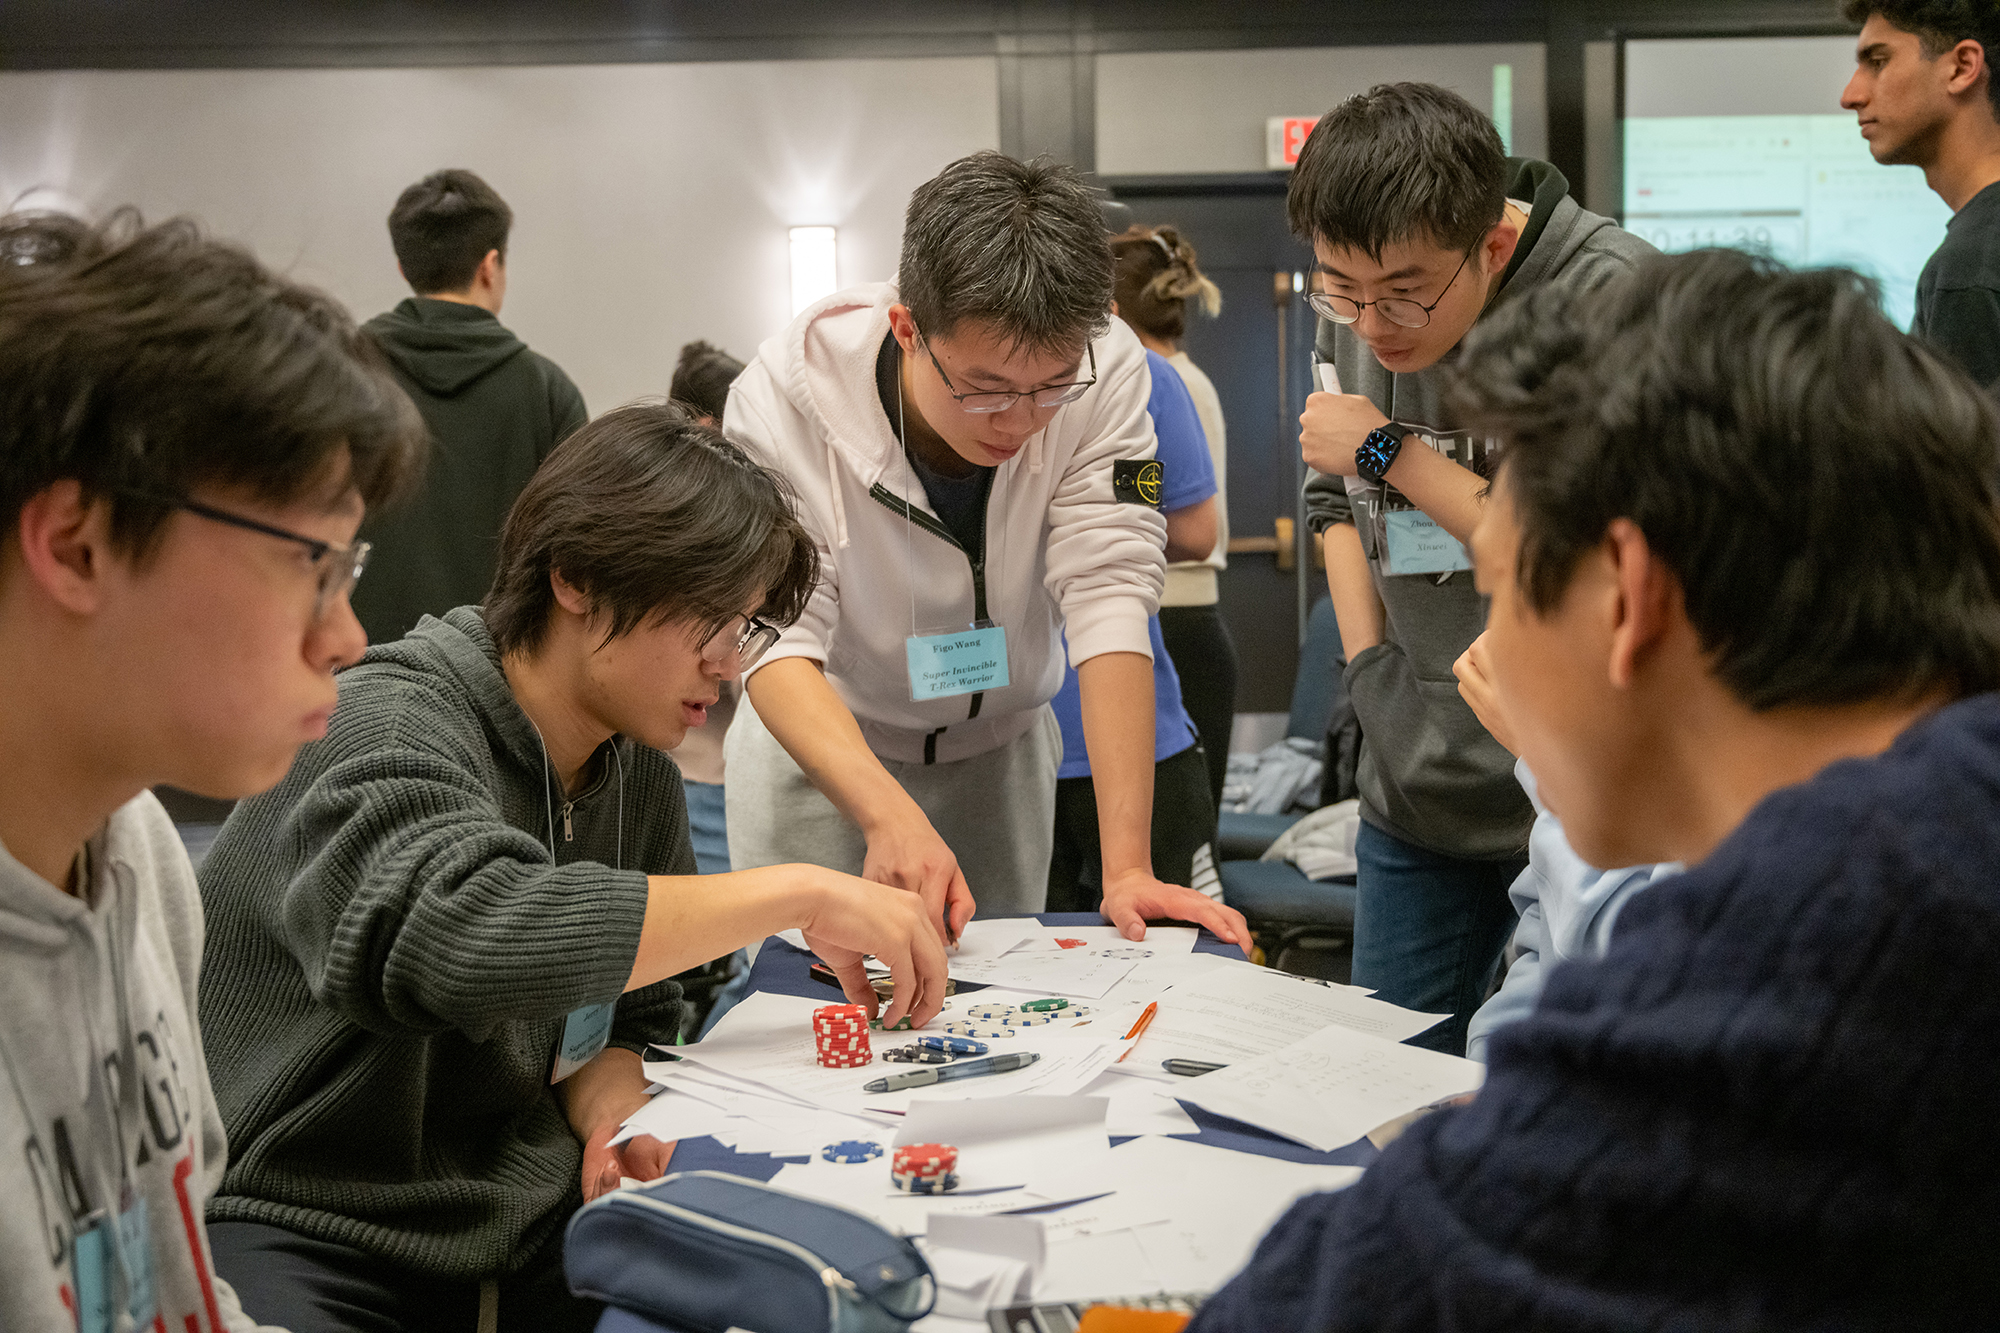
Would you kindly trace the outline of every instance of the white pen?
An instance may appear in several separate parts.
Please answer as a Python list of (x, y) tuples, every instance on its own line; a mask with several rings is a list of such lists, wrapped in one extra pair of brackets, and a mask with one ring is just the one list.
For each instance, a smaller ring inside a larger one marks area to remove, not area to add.
[(877, 1079), (865, 1084), (863, 1090), (869, 1093), (879, 1093), (927, 1085), (955, 1079), (1002, 1073), (1025, 1067), (1041, 1059), (1038, 1052), (1016, 1052), (983, 1059), (921, 1069)]

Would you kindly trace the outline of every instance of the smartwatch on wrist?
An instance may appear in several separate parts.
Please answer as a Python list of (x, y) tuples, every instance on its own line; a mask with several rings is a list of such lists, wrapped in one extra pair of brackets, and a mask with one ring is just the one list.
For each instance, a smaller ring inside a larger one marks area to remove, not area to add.
[(1370, 431), (1354, 454), (1358, 475), (1371, 482), (1381, 484), (1401, 451), (1405, 437), (1413, 433), (1413, 428), (1394, 421), (1390, 421)]

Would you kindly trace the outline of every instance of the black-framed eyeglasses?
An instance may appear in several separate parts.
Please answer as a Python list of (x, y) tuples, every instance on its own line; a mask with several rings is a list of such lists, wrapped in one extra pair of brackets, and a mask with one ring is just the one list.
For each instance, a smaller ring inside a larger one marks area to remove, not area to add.
[(702, 658), (712, 664), (720, 665), (734, 657), (736, 671), (740, 674), (749, 670), (780, 637), (781, 630), (752, 615), (737, 617), (744, 623), (741, 631), (736, 628), (737, 620), (732, 620), (711, 635), (700, 651)]
[(1086, 345), (1089, 362), (1089, 377), (1085, 380), (1059, 384), (1046, 385), (1027, 391), (1012, 391), (959, 393), (923, 335), (919, 331), (918, 338), (950, 394), (964, 411), (973, 414), (992, 414), (1007, 410), (1023, 397), (1029, 398), (1036, 408), (1050, 408), (1074, 401), (1095, 384), (1097, 377), (1094, 358), (1094, 347)]
[(343, 547), (185, 498), (137, 490), (120, 490), (122, 496), (188, 512), (211, 521), (266, 535), (300, 545), (307, 549), (318, 582), (313, 617), (315, 624), (323, 617), (328, 606), (350, 592), (366, 568), (373, 544), (364, 541)]
[(1415, 329), (1426, 327), (1430, 321), (1432, 312), (1442, 301), (1477, 246), (1476, 242), (1464, 254), (1437, 298), (1427, 305), (1407, 297), (1384, 297), (1371, 302), (1360, 302), (1342, 295), (1315, 291), (1307, 296), (1308, 303), (1317, 314), (1336, 323), (1346, 325), (1356, 323), (1363, 311), (1372, 305), (1389, 321), (1403, 327)]

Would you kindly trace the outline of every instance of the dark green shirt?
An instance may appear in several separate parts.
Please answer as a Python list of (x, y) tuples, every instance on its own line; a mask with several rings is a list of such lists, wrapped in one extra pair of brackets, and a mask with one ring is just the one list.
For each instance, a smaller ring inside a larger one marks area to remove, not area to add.
[(365, 326), (430, 428), (433, 446), (419, 490), (401, 502), (369, 515), (360, 536), (376, 545), (366, 578), (354, 587), (353, 606), (372, 643), (390, 642), (408, 632), (424, 614), (440, 616), (455, 606), (483, 602), (494, 577), (499, 530), (516, 497), (551, 449), (586, 422), (585, 401), (560, 367), (534, 352), (483, 308), (456, 302), (411, 297)]
[(694, 873), (680, 774), (665, 753), (619, 739), (598, 751), (585, 792), (570, 806), (550, 780), (538, 735), (514, 700), (478, 611), (467, 606), (431, 621), (344, 673), (328, 737), (304, 748), (281, 786), (237, 806), (200, 871), (207, 935), (199, 993), (203, 1039), (231, 1150), (228, 1171), (207, 1212), (211, 1221), (253, 1220), (377, 1254), (418, 1272), (458, 1279), (513, 1271), (551, 1239), (580, 1202), (581, 1149), (548, 1076), (564, 1017), (581, 1006), (619, 999), (611, 1042), (634, 1050), (676, 1037), (680, 987), (666, 981), (618, 998), (635, 961), (650, 874)]

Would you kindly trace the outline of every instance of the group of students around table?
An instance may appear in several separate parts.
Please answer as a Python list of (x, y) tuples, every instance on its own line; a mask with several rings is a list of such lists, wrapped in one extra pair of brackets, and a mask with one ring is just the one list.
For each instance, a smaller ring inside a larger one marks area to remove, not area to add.
[[(669, 1168), (671, 1143), (608, 1140), (646, 1097), (641, 1053), (680, 1030), (679, 973), (794, 926), (871, 1012), (868, 953), (897, 981), (885, 1021), (940, 1012), (949, 939), (973, 913), (1041, 906), (1063, 746), (1049, 705), (1071, 663), (1095, 803), (1102, 912), (1131, 938), (1174, 918), (1248, 945), (1240, 915), (1155, 873), (1156, 602), (1170, 533), (1157, 504), (1201, 492), (1195, 456), (1161, 465), (1162, 373), (1111, 309), (1114, 266), (1095, 196), (1071, 169), (984, 152), (952, 164), (911, 198), (898, 280), (826, 298), (767, 343), (731, 392), (722, 431), (668, 405), (623, 406), (583, 425), (536, 470), (507, 517), (490, 594), (370, 650), (347, 602), (369, 554), (355, 533), (420, 467), (423, 435), (405, 395), (341, 309), (183, 223), (0, 219), (0, 744), (1, 1131), (0, 1319), (8, 1328), (587, 1329), (599, 1312), (562, 1283), (560, 1231), (583, 1199)], [(1347, 1191), (1301, 1199), (1196, 1318), (1196, 1328), (1975, 1328), (2000, 1309), (2000, 1066), (1990, 1059), (2000, 899), (2000, 413), (1968, 376), (1886, 322), (1864, 280), (1714, 251), (1665, 258), (1576, 207), (1552, 167), (1506, 160), (1490, 122), (1444, 89), (1393, 84), (1341, 106), (1314, 131), (1291, 188), (1292, 223), (1315, 246), (1323, 347), (1350, 393), (1316, 393), (1302, 425), (1356, 699), (1376, 754), (1361, 778), (1384, 866), (1438, 850), (1425, 801), (1462, 799), (1464, 852), (1529, 805), (1485, 796), (1519, 761), (1559, 847), (1585, 866), (1670, 866), (1484, 1043), (1489, 1075), (1474, 1101), (1421, 1118)], [(748, 701), (730, 734), (731, 842), (762, 850), (729, 874), (696, 876), (674, 747), (739, 676)], [(244, 799), (195, 877), (150, 784)], [(1476, 650), (1444, 662), (1432, 647), (1485, 605)], [(1463, 569), (1424, 524), (1468, 540)], [(1385, 161), (1417, 182), (1371, 190)]]

